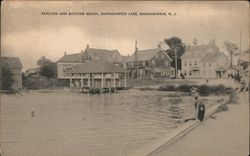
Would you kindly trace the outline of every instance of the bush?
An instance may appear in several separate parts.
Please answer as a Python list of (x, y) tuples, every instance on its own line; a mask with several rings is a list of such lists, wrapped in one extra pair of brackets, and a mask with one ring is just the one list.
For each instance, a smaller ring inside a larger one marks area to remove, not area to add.
[(194, 87), (198, 88), (199, 92), (200, 95), (203, 96), (207, 96), (213, 94), (219, 95), (222, 94), (227, 94), (231, 93), (232, 89), (231, 87), (226, 87), (223, 85), (217, 85), (213, 86), (203, 85), (198, 86), (194, 85), (190, 85), (184, 84), (185, 85), (181, 85), (177, 87), (176, 87), (173, 85), (160, 86), (158, 90), (159, 91), (173, 91), (186, 92), (190, 92), (190, 90), (193, 86)]
[(23, 82), (23, 86), (28, 89), (35, 89), (33, 90), (42, 89), (48, 89), (54, 86), (54, 84), (53, 80), (49, 80), (45, 78), (41, 77), (27, 77)]
[(185, 92), (189, 92), (190, 90), (193, 86), (185, 84), (184, 85), (180, 85), (177, 89), (178, 91)]
[(158, 90), (159, 91), (176, 91), (176, 87), (173, 85), (167, 85), (165, 86), (160, 86)]
[(203, 96), (208, 96), (211, 92), (211, 87), (210, 87), (206, 85), (200, 85), (202, 86), (198, 86), (199, 94)]

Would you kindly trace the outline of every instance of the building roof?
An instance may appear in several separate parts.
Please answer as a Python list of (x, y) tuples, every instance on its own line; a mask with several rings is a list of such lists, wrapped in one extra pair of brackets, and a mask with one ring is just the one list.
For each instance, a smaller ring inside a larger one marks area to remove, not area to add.
[(181, 57), (181, 59), (201, 59), (208, 53), (219, 52), (219, 48), (217, 47), (212, 46), (208, 45), (195, 45), (193, 46), (188, 46), (186, 47), (186, 51)]
[(83, 53), (81, 52), (82, 53), (69, 54), (65, 54), (62, 58), (57, 61), (60, 62), (82, 62)]
[(108, 61), (116, 63), (122, 63), (128, 58), (125, 56), (120, 55), (120, 54), (118, 50), (112, 50), (100, 49), (90, 48), (86, 48), (84, 53), (83, 50), (81, 53), (69, 54), (70, 55), (65, 54), (58, 62), (84, 62), (89, 59), (92, 60), (101, 60)]
[(212, 52), (214, 53), (209, 53), (204, 56), (201, 61), (204, 62), (214, 62), (219, 59), (222, 57), (220, 56), (227, 57), (223, 54), (225, 53), (219, 52)]
[(17, 57), (1, 57), (1, 66), (7, 66), (9, 68), (22, 69), (22, 67), (23, 67), (21, 62), (19, 58)]
[[(161, 51), (164, 52), (164, 53), (171, 61), (171, 58), (167, 55), (169, 54), (166, 54), (163, 49), (162, 49), (156, 48), (158, 49), (152, 49), (142, 50), (138, 50), (137, 53), (137, 61), (144, 61), (149, 60), (153, 57), (159, 52)], [(131, 62), (135, 61), (135, 53), (133, 53), (127, 60), (126, 62)]]
[(123, 68), (110, 62), (101, 60), (92, 60), (80, 65), (78, 65), (72, 68), (71, 73), (112, 73), (116, 72), (117, 73), (122, 73), (127, 71)]
[(120, 55), (119, 51), (117, 50), (112, 50), (100, 49), (90, 48), (86, 48), (85, 53), (85, 58), (86, 56), (87, 57), (86, 55), (88, 55), (88, 57), (89, 59), (94, 60), (101, 60), (108, 61), (116, 63), (121, 63), (125, 61), (127, 57), (125, 56)]
[(31, 68), (26, 70), (25, 72), (28, 73), (37, 73), (41, 71), (41, 68), (39, 67), (35, 68)]

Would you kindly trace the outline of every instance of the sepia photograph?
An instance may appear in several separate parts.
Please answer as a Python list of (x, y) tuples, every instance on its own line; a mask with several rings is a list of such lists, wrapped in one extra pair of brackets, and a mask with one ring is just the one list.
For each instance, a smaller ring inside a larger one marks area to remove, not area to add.
[(245, 1), (55, 1), (16, 1), (3, 0), (1, 4), (0, 105), (0, 156), (202, 156), (249, 156), (249, 97), (250, 45), (249, 37), (250, 33), (249, 2)]

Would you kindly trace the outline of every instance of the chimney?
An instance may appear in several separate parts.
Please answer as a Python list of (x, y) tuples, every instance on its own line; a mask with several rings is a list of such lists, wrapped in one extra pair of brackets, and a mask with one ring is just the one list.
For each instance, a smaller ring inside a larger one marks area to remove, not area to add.
[(65, 50), (64, 55), (64, 56), (68, 54), (67, 53)]
[(137, 54), (138, 52), (137, 43), (137, 39), (135, 42), (135, 61), (139, 60), (138, 59), (137, 56), (138, 58)]
[(89, 45), (88, 43), (86, 48), (89, 49)]
[(158, 43), (158, 49), (161, 49), (161, 45), (162, 44)]

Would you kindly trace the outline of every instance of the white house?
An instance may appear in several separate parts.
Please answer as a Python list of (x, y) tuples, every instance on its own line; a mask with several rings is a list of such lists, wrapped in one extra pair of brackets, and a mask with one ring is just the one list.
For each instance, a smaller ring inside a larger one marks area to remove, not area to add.
[(207, 45), (197, 45), (189, 46), (186, 48), (186, 52), (181, 56), (182, 62), (182, 67), (181, 74), (183, 74), (185, 78), (220, 78), (227, 77), (228, 75), (227, 70), (229, 67), (229, 61), (225, 55), (223, 54), (225, 53), (220, 52), (218, 47), (215, 46), (215, 43), (210, 43)]

